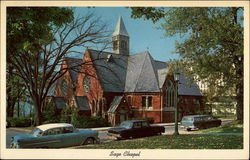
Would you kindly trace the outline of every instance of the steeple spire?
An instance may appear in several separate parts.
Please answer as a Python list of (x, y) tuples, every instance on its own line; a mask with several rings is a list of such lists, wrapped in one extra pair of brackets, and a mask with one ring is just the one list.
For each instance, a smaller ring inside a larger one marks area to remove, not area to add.
[(129, 55), (129, 36), (125, 26), (123, 20), (121, 16), (119, 16), (118, 21), (117, 23), (114, 31), (112, 37), (113, 52), (117, 54)]
[(121, 35), (125, 36), (129, 36), (124, 24), (123, 20), (121, 16), (119, 16), (118, 23), (117, 21), (116, 27), (113, 33), (113, 36)]

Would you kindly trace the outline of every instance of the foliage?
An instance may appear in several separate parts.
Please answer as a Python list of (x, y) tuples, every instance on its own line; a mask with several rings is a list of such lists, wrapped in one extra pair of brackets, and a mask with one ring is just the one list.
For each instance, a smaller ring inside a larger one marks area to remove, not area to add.
[(107, 120), (101, 117), (97, 116), (79, 116), (77, 119), (76, 123), (74, 125), (79, 128), (93, 128), (102, 127), (106, 127), (110, 126), (110, 125)]
[(63, 108), (62, 112), (61, 110), (60, 122), (69, 123), (71, 123), (71, 119), (72, 113), (73, 111), (71, 107), (66, 107), (64, 108)]
[(227, 124), (216, 128), (212, 128), (199, 131), (199, 132), (204, 133), (243, 133), (243, 125), (242, 121), (234, 121), (232, 122)]
[(243, 136), (239, 135), (186, 135), (182, 135), (176, 136), (168, 135), (166, 136), (158, 136), (143, 138), (124, 141), (117, 141), (109, 143), (104, 143), (96, 145), (92, 145), (79, 147), (77, 148), (92, 149), (96, 148), (101, 149), (242, 149), (243, 147)]
[(41, 124), (43, 120), (42, 109), (47, 95), (52, 85), (70, 69), (74, 70), (82, 64), (78, 64), (69, 68), (65, 68), (59, 71), (56, 71), (58, 67), (63, 63), (64, 57), (71, 53), (79, 53), (76, 47), (84, 47), (92, 45), (101, 45), (107, 43), (106, 36), (107, 38), (106, 26), (99, 18), (94, 16), (94, 14), (90, 13), (78, 18), (74, 18), (73, 12), (70, 8), (50, 7), (7, 7), (7, 67), (12, 67), (15, 72), (13, 73), (21, 78), (24, 83), (35, 108), (35, 121), (37, 125)]
[(132, 13), (131, 17), (134, 18), (139, 18), (143, 17), (143, 18), (148, 20), (151, 19), (155, 24), (160, 18), (164, 17), (165, 13), (165, 12), (164, 8), (160, 8), (146, 7), (133, 7), (131, 13), (132, 11)]
[(101, 117), (97, 116), (88, 116), (80, 115), (78, 109), (74, 107), (67, 107), (61, 111), (61, 117), (60, 122), (70, 123), (74, 125), (75, 127), (80, 128), (89, 128), (104, 127), (108, 127), (110, 125), (107, 120)]
[(31, 126), (31, 118), (29, 117), (7, 117), (7, 121), (9, 125), (9, 127), (27, 127)]
[(55, 108), (52, 104), (48, 104), (44, 106), (43, 111), (44, 120), (43, 124), (52, 123), (56, 123), (60, 122), (61, 115), (57, 113), (56, 114)]
[[(161, 26), (165, 31), (167, 36), (181, 35), (182, 41), (176, 43), (176, 53), (180, 55), (182, 58), (180, 65), (181, 67), (188, 76), (195, 77), (197, 80), (207, 84), (209, 88), (213, 88), (212, 96), (232, 95), (235, 94), (237, 101), (237, 119), (243, 119), (243, 42), (243, 8), (233, 7), (215, 8), (201, 7), (203, 8), (196, 7), (190, 8), (180, 7), (165, 9), (161, 8), (157, 9), (157, 8), (151, 9), (141, 7), (139, 8), (132, 8), (132, 17), (137, 18), (143, 17), (155, 21), (155, 17), (160, 18), (164, 21)], [(158, 10), (161, 14), (156, 14), (154, 10)]]
[(130, 119), (133, 120), (147, 120), (149, 122), (147, 123), (153, 124), (154, 122), (154, 118), (151, 118), (147, 117), (149, 118), (143, 117), (137, 117), (135, 118)]

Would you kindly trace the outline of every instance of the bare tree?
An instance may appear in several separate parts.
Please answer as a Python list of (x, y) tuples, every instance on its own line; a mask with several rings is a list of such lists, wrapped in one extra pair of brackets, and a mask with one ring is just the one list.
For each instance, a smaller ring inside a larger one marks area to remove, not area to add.
[(107, 48), (109, 43), (108, 38), (109, 37), (107, 29), (106, 24), (101, 21), (100, 17), (95, 17), (94, 13), (90, 13), (83, 17), (77, 18), (70, 22), (64, 24), (60, 27), (52, 26), (53, 28), (51, 35), (53, 39), (45, 45), (39, 42), (36, 43), (35, 49), (22, 52), (13, 57), (11, 63), (17, 71), (15, 74), (22, 78), (29, 93), (29, 95), (33, 102), (35, 109), (35, 121), (36, 125), (41, 124), (43, 119), (42, 110), (43, 106), (49, 90), (52, 85), (70, 69), (75, 69), (73, 68), (65, 68), (58, 70), (63, 61), (65, 56), (67, 56), (72, 53), (79, 53), (76, 47), (87, 47), (93, 45), (100, 47), (103, 49)]

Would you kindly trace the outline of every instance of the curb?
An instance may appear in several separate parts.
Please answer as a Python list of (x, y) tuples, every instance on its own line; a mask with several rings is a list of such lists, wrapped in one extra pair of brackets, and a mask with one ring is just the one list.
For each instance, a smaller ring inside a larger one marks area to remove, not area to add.
[(32, 130), (20, 128), (7, 128), (10, 130), (22, 132), (30, 133)]

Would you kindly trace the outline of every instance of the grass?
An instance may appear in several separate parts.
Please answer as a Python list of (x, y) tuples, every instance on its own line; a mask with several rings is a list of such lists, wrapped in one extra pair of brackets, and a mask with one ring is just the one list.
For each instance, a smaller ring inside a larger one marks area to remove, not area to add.
[(162, 135), (164, 136), (159, 136), (149, 137), (137, 139), (122, 141), (117, 141), (109, 143), (105, 143), (93, 145), (79, 147), (77, 148), (88, 149), (142, 149), (242, 149), (243, 147), (243, 136), (237, 135), (181, 135), (177, 136), (167, 135)]
[[(105, 143), (78, 147), (84, 149), (243, 149), (243, 135), (198, 135), (193, 134), (189, 135), (183, 135), (175, 136), (169, 135), (149, 137), (122, 141), (117, 141), (109, 143)], [(234, 121), (221, 127), (214, 128), (198, 131), (201, 133), (210, 133), (214, 132), (219, 133), (243, 133), (243, 124), (239, 121)]]
[(203, 130), (200, 130), (199, 133), (243, 133), (243, 123), (240, 121), (233, 121), (233, 122), (226, 124), (226, 125), (214, 128), (207, 129)]

